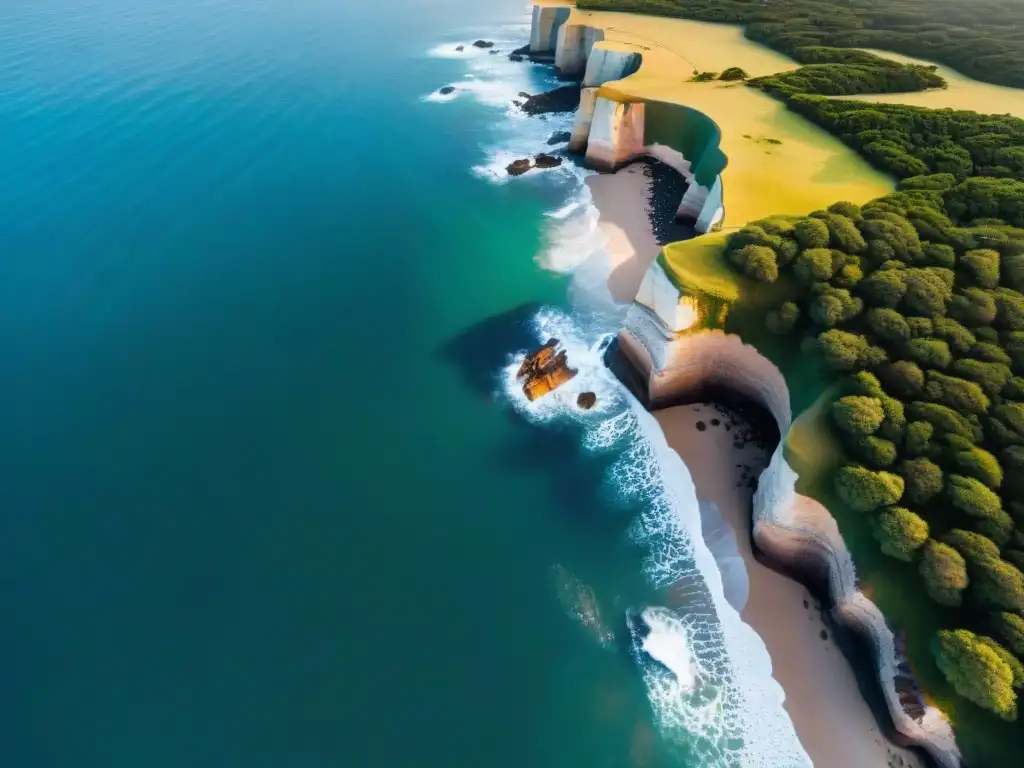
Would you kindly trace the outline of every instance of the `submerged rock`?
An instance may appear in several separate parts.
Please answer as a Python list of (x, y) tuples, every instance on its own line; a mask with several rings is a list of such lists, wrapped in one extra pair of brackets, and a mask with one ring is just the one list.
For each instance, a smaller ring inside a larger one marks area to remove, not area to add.
[(559, 339), (552, 338), (537, 350), (527, 355), (517, 373), (516, 379), (520, 381), (524, 393), (529, 401), (535, 401), (577, 376), (577, 371), (568, 367), (566, 350), (559, 350)]
[(533, 166), (531, 159), (527, 158), (525, 159), (518, 159), (506, 166), (506, 169), (509, 174), (513, 176), (518, 176), (523, 174), (530, 170)]
[(439, 93), (443, 95), (448, 95), (454, 92), (457, 89), (453, 86), (445, 86), (439, 89)]
[(482, 40), (476, 40), (471, 44), (475, 47), (483, 49), (491, 48), (495, 45), (493, 42)]
[(552, 146), (563, 143), (567, 143), (571, 137), (571, 132), (565, 131), (559, 131), (552, 134), (547, 141), (547, 144)]
[(527, 44), (517, 49), (516, 49), (509, 54), (509, 59), (514, 62), (520, 62), (524, 60), (524, 58), (528, 56), (529, 52), (529, 44)]
[(577, 406), (584, 410), (590, 410), (596, 405), (597, 397), (594, 392), (585, 392), (578, 395), (577, 400)]
[(560, 87), (547, 92), (532, 96), (523, 103), (522, 110), (531, 115), (574, 111), (579, 107), (581, 90), (577, 83)]
[(460, 45), (455, 48), (455, 51), (459, 52), (463, 52), (465, 50), (465, 46), (464, 45)]
[(500, 53), (500, 51), (496, 49), (493, 49), (489, 51), (490, 56), (491, 55), (496, 55)]
[(563, 158), (546, 154), (537, 154), (534, 159), (536, 168), (544, 169), (557, 167), (561, 165), (563, 161)]

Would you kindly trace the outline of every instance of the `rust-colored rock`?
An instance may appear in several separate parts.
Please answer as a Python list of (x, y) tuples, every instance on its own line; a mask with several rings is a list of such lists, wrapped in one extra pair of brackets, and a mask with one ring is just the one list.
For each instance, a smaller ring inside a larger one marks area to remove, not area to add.
[(523, 392), (530, 401), (534, 401), (564, 384), (577, 375), (577, 371), (568, 366), (566, 351), (558, 349), (560, 341), (552, 338), (537, 350), (527, 355), (517, 373), (517, 380), (521, 381)]
[(590, 410), (596, 405), (597, 399), (595, 392), (585, 392), (578, 395), (576, 403), (578, 407), (583, 410)]
[(533, 167), (533, 163), (531, 159), (528, 158), (524, 159), (518, 159), (506, 166), (507, 172), (512, 176), (519, 176), (529, 171)]
[(547, 154), (537, 154), (534, 159), (536, 168), (545, 169), (557, 167), (561, 165), (563, 161), (563, 158)]

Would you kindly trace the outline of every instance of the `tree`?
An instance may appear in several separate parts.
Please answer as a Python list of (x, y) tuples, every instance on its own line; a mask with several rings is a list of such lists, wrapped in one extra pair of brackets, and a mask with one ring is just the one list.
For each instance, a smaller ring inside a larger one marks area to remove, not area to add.
[[(904, 497), (907, 502), (916, 505), (926, 505), (943, 490), (943, 473), (939, 466), (927, 458), (921, 457), (903, 460), (897, 468), (897, 472), (905, 481), (905, 490)], [(924, 422), (917, 422), (930, 428), (932, 426)]]
[(886, 390), (903, 399), (909, 400), (919, 397), (924, 388), (924, 374), (919, 366), (911, 360), (898, 360), (882, 366), (878, 370), (878, 376)]
[(934, 243), (928, 242), (922, 244), (923, 263), (928, 265), (948, 268), (951, 269), (955, 267), (957, 261), (955, 249), (951, 246), (943, 243)]
[(901, 303), (907, 314), (927, 317), (946, 314), (946, 303), (952, 298), (953, 274), (950, 270), (933, 267), (908, 269), (905, 273), (906, 292)]
[(1021, 615), (1007, 612), (999, 612), (993, 616), (993, 627), (997, 635), (1003, 639), (1007, 647), (1019, 656), (1024, 656), (1024, 619)]
[(948, 545), (931, 539), (921, 549), (922, 557), (918, 567), (929, 596), (938, 604), (953, 607), (961, 605), (963, 591), (970, 584), (964, 559), (957, 551)]
[(832, 404), (831, 412), (834, 423), (845, 433), (858, 437), (873, 434), (881, 424), (885, 416), (881, 401), (878, 398), (852, 395), (841, 398)]
[(868, 306), (894, 308), (899, 305), (907, 291), (905, 270), (881, 270), (872, 273), (859, 283), (858, 287)]
[(747, 277), (765, 283), (774, 283), (778, 278), (779, 273), (776, 252), (769, 247), (760, 245), (746, 245), (737, 250), (729, 252), (729, 258)]
[(881, 469), (891, 466), (895, 461), (898, 455), (897, 447), (892, 441), (873, 435), (866, 435), (852, 441), (852, 447), (857, 456), (870, 466)]
[(952, 372), (963, 378), (974, 382), (980, 386), (988, 397), (996, 397), (1003, 389), (1012, 376), (1010, 368), (1006, 364), (989, 362), (965, 358), (955, 362), (952, 368)]
[(961, 378), (945, 375), (936, 371), (928, 371), (925, 387), (925, 397), (934, 402), (948, 406), (962, 413), (984, 414), (990, 406), (990, 401), (978, 384)]
[(840, 215), (850, 220), (852, 223), (861, 219), (862, 215), (861, 207), (853, 202), (847, 201), (839, 201), (828, 206), (828, 212)]
[(1008, 611), (1020, 613), (1024, 608), (1024, 574), (1011, 564), (998, 558), (986, 558), (972, 564), (971, 576), (972, 592), (982, 605)]
[(722, 81), (736, 81), (748, 79), (748, 74), (741, 67), (729, 67), (719, 74), (718, 79)]
[(997, 406), (994, 410), (994, 414), (1004, 422), (1019, 435), (1024, 435), (1024, 405), (1014, 402), (1007, 402)]
[(878, 431), (878, 436), (894, 442), (901, 442), (905, 435), (907, 423), (903, 403), (898, 399), (886, 396), (880, 398), (885, 417)]
[(982, 435), (980, 427), (970, 419), (944, 405), (914, 401), (908, 406), (908, 417), (914, 421), (929, 421), (939, 433), (958, 435), (974, 443), (980, 442)]
[(961, 529), (954, 529), (949, 531), (942, 536), (942, 542), (952, 547), (963, 556), (965, 560), (973, 565), (989, 559), (998, 559), (1000, 555), (998, 546), (988, 538), (978, 533)]
[(990, 249), (978, 249), (969, 251), (958, 260), (962, 275), (967, 285), (972, 285), (980, 288), (993, 289), (999, 285), (1000, 259), (1000, 252)]
[(885, 392), (878, 378), (870, 372), (866, 371), (859, 371), (847, 378), (847, 388), (850, 394), (861, 395), (881, 399), (885, 397)]
[[(822, 247), (804, 249), (797, 257), (793, 266), (795, 276), (804, 286), (809, 286), (814, 283), (828, 281), (834, 275), (834, 269), (832, 252), (828, 248)], [(814, 219), (808, 219), (804, 221), (818, 221)]]
[(1002, 508), (1000, 497), (975, 478), (952, 474), (947, 477), (946, 492), (953, 506), (976, 520), (979, 531), (990, 538), (996, 545), (1001, 546), (1008, 542), (1013, 529), (1013, 521)]
[(952, 355), (946, 342), (938, 339), (930, 338), (915, 338), (908, 342), (904, 348), (907, 355), (922, 366), (943, 369), (947, 368), (952, 362)]
[(908, 562), (912, 561), (916, 551), (928, 541), (929, 531), (927, 523), (915, 513), (903, 507), (887, 507), (872, 522), (872, 532), (881, 545), (882, 552), (888, 556)]
[(794, 227), (794, 235), (797, 241), (803, 249), (824, 249), (829, 245), (830, 237), (829, 229), (826, 223), (818, 219), (807, 217), (797, 222)]
[(773, 334), (784, 335), (791, 332), (800, 318), (800, 309), (793, 301), (787, 301), (776, 309), (768, 312), (765, 320), (767, 329)]
[(869, 309), (866, 316), (867, 325), (871, 331), (885, 341), (894, 343), (906, 341), (910, 339), (911, 332), (906, 320), (898, 311), (889, 308), (882, 307)]
[(1024, 686), (1024, 664), (1005, 648), (995, 640), (989, 637), (978, 635), (978, 642), (988, 647), (996, 653), (1002, 661), (1010, 667), (1013, 674), (1013, 688), (1018, 689)]
[(1003, 482), (1003, 470), (995, 456), (982, 448), (968, 444), (951, 452), (951, 462), (960, 474), (973, 478), (983, 483), (990, 489), (998, 489)]
[(910, 457), (932, 457), (938, 454), (938, 448), (932, 441), (935, 429), (932, 423), (925, 421), (915, 421), (908, 424), (904, 445), (907, 453)]
[(849, 507), (857, 511), (866, 512), (885, 506), (895, 505), (902, 496), (904, 488), (904, 480), (897, 475), (887, 472), (877, 472), (855, 465), (848, 465), (839, 469), (835, 476), (835, 484), (838, 494)]
[(870, 345), (864, 336), (850, 333), (836, 329), (832, 329), (820, 333), (817, 337), (817, 347), (823, 354), (827, 363), (833, 370), (842, 371), (850, 371), (883, 362), (885, 358), (884, 350)]
[(840, 289), (825, 285), (809, 302), (808, 311), (811, 318), (816, 324), (831, 328), (842, 322), (848, 321), (861, 312), (864, 303), (858, 298), (852, 297), (847, 289)]
[[(831, 245), (847, 254), (861, 254), (867, 250), (867, 243), (854, 222), (855, 217), (832, 210), (833, 205), (830, 209), (830, 214), (825, 216), (824, 220), (829, 232)], [(860, 210), (856, 209), (856, 219), (860, 219)]]
[(1013, 671), (989, 646), (978, 642), (977, 636), (966, 630), (945, 631), (939, 630), (932, 648), (938, 667), (957, 692), (980, 707), (996, 713), (1003, 719), (1012, 722), (1017, 718), (1016, 695), (1013, 688)]
[(939, 317), (933, 320), (933, 333), (939, 338), (947, 342), (950, 348), (956, 355), (961, 356), (968, 354), (977, 341), (976, 337), (964, 325), (952, 318)]
[(977, 287), (969, 287), (952, 297), (949, 303), (948, 311), (951, 316), (965, 325), (973, 327), (986, 326), (992, 323), (996, 315), (996, 307), (994, 299), (990, 294)]

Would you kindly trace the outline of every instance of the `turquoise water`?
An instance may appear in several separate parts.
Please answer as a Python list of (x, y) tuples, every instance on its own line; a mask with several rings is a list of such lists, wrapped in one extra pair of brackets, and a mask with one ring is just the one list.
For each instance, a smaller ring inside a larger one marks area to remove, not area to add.
[[(555, 124), (511, 124), (501, 106), (522, 84), (541, 90), (551, 73), (523, 65), (505, 82), (507, 60), (454, 56), (453, 44), (487, 36), (505, 50), (528, 39), (522, 2), (413, 1), (385, 10), (329, 0), (40, 0), (0, 6), (0, 403), (0, 611), (0, 742), (4, 764), (15, 768), (179, 766), (705, 766), (700, 739), (669, 739), (648, 666), (637, 667), (625, 611), (664, 600), (634, 521), (652, 499), (623, 489), (650, 486), (649, 455), (609, 450), (631, 413), (610, 389), (601, 393), (611, 409), (588, 420), (526, 413), (506, 395), (505, 377), (516, 353), (538, 342), (537, 314), (563, 322), (571, 278), (540, 267), (553, 212), (579, 193), (572, 169), (501, 185), (492, 175), (517, 131), (539, 141)], [(458, 97), (446, 103), (428, 95), (458, 81)], [(592, 364), (599, 359), (600, 332), (585, 338)]]

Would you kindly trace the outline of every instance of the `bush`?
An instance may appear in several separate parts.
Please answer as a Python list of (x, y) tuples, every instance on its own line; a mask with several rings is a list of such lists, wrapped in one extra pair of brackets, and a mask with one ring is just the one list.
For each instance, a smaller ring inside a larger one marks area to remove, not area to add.
[(952, 297), (953, 273), (949, 270), (934, 267), (909, 269), (905, 271), (906, 292), (901, 303), (907, 314), (928, 317), (946, 314), (946, 305)]
[(946, 631), (940, 630), (933, 644), (933, 652), (938, 666), (946, 678), (959, 694), (979, 706), (995, 713), (1005, 720), (1013, 722), (1017, 716), (1016, 695), (1013, 688), (1013, 671), (990, 647), (978, 641), (977, 636), (965, 630)]
[(982, 288), (993, 289), (999, 285), (1000, 255), (998, 251), (987, 249), (970, 250), (961, 257), (958, 263), (961, 269), (961, 273), (967, 284)]
[(980, 531), (991, 539), (996, 545), (1001, 546), (1008, 542), (1013, 528), (1012, 518), (1002, 509), (1000, 497), (975, 478), (955, 475), (948, 476), (946, 483), (946, 491), (952, 505), (974, 519)]
[(993, 558), (998, 559), (1000, 555), (998, 546), (988, 538), (978, 533), (961, 529), (954, 529), (949, 531), (942, 536), (942, 542), (954, 548), (965, 560), (973, 565)]
[(1010, 667), (1013, 674), (1013, 688), (1018, 689), (1024, 686), (1024, 664), (1005, 648), (992, 638), (982, 636), (978, 636), (978, 641), (992, 650)]
[(926, 421), (914, 421), (908, 425), (904, 443), (907, 454), (911, 457), (932, 457), (938, 454), (938, 448), (932, 441), (934, 434), (934, 426)]
[(989, 488), (998, 490), (1003, 480), (1003, 470), (995, 456), (989, 452), (977, 446), (971, 446), (952, 451), (951, 460), (957, 471), (961, 474), (975, 479), (983, 483)]
[(787, 301), (778, 308), (767, 313), (765, 322), (767, 328), (771, 333), (779, 335), (785, 335), (791, 332), (800, 318), (800, 308), (793, 302)]
[(907, 356), (924, 367), (944, 369), (952, 363), (952, 355), (946, 342), (938, 339), (928, 338), (914, 338), (905, 345), (904, 349)]
[(1024, 377), (1012, 376), (1007, 382), (1001, 392), (1002, 396), (1008, 399), (1017, 400), (1024, 400)]
[(774, 283), (778, 278), (779, 273), (776, 252), (769, 247), (760, 245), (746, 245), (735, 251), (730, 251), (728, 255), (731, 262), (746, 276), (757, 281), (767, 283)]
[(972, 563), (971, 572), (972, 592), (981, 605), (1018, 613), (1024, 610), (1024, 576), (1019, 569), (1007, 562), (998, 558), (986, 558), (978, 562)]
[(891, 308), (896, 308), (902, 300), (907, 290), (905, 270), (881, 270), (872, 273), (859, 283), (858, 288), (861, 294), (869, 306)]
[[(867, 243), (854, 222), (854, 217), (834, 211), (824, 218), (830, 236), (829, 241), (832, 246), (848, 254), (861, 254), (868, 249)], [(860, 218), (859, 208), (856, 212)]]
[[(986, 413), (990, 405), (990, 401), (978, 384), (961, 378), (945, 375), (936, 371), (928, 371), (925, 387), (925, 397), (934, 402), (948, 406), (960, 412), (980, 414)], [(919, 342), (925, 340), (915, 340), (911, 343)]]
[(996, 306), (996, 317), (994, 321), (995, 325), (1004, 330), (1017, 331), (1024, 329), (1024, 296), (1017, 292), (1008, 288), (1000, 288), (994, 291), (993, 296)]
[(861, 395), (881, 399), (885, 397), (885, 393), (878, 378), (873, 374), (867, 371), (860, 371), (847, 378), (847, 388), (850, 394)]
[(897, 185), (897, 189), (902, 190), (934, 190), (943, 191), (951, 188), (956, 185), (957, 181), (953, 174), (949, 173), (937, 173), (910, 177), (902, 179)]
[(971, 327), (986, 326), (994, 321), (996, 314), (996, 305), (993, 297), (982, 289), (975, 287), (969, 287), (959, 293), (950, 300), (948, 307), (949, 315), (964, 324)]
[[(998, 337), (993, 335), (993, 341), (981, 341), (979, 335), (979, 341), (972, 348), (970, 353), (972, 357), (985, 362), (989, 362), (1000, 363), (1006, 365), (1011, 365), (1012, 360), (1005, 350), (998, 345)], [(974, 333), (978, 335), (978, 329)]]
[(748, 74), (741, 67), (729, 67), (719, 74), (718, 79), (722, 81), (734, 81), (745, 80), (748, 78)]
[(858, 438), (853, 441), (852, 447), (858, 457), (872, 467), (880, 469), (889, 467), (895, 462), (898, 455), (897, 447), (892, 441), (871, 435)]
[(913, 560), (914, 553), (928, 541), (929, 531), (927, 523), (915, 513), (902, 507), (887, 507), (872, 522), (872, 532), (881, 545), (882, 552), (891, 557), (908, 562)]
[(863, 303), (861, 299), (851, 296), (848, 290), (835, 288), (826, 285), (823, 289), (819, 291), (809, 303), (808, 310), (810, 317), (816, 324), (830, 328), (840, 323), (849, 321), (863, 309)]
[(931, 242), (922, 244), (923, 263), (932, 266), (944, 267), (950, 269), (954, 268), (957, 262), (956, 253), (953, 247), (945, 244)]
[(918, 568), (928, 594), (938, 604), (951, 607), (960, 606), (962, 602), (962, 593), (969, 583), (965, 560), (957, 551), (950, 546), (931, 539), (921, 549), (922, 556)]
[(977, 342), (976, 337), (964, 325), (952, 318), (940, 318), (933, 319), (933, 329), (935, 336), (947, 342), (951, 350), (958, 356), (966, 355)]
[(994, 615), (993, 620), (993, 625), (995, 633), (1004, 640), (1006, 646), (1019, 656), (1024, 656), (1024, 619), (1021, 615), (1007, 612), (1001, 612)]
[(862, 211), (860, 206), (852, 202), (846, 201), (839, 201), (827, 207), (828, 212), (840, 215), (854, 222), (862, 219)]
[[(827, 248), (819, 247), (803, 250), (797, 257), (793, 266), (795, 276), (804, 286), (809, 286), (814, 283), (828, 281), (834, 273), (832, 252)], [(804, 221), (817, 221), (812, 218)]]
[(838, 287), (849, 289), (854, 288), (864, 277), (863, 270), (859, 264), (850, 263), (846, 263), (833, 275), (832, 282)]
[(836, 329), (832, 329), (821, 333), (817, 337), (817, 347), (823, 354), (826, 362), (833, 370), (842, 371), (851, 371), (884, 362), (885, 358), (884, 350), (870, 345), (864, 336), (850, 333)]
[(877, 472), (855, 465), (848, 465), (839, 469), (835, 476), (835, 484), (838, 494), (849, 507), (857, 511), (867, 512), (883, 506), (891, 506), (899, 502), (904, 490), (904, 480), (897, 475), (886, 472)]
[[(908, 502), (915, 505), (925, 505), (938, 495), (943, 490), (943, 473), (939, 466), (923, 456), (916, 458), (906, 459), (899, 464), (896, 471), (905, 481), (904, 499)], [(931, 425), (924, 422), (915, 422), (930, 429)]]
[(881, 424), (885, 416), (881, 401), (873, 397), (855, 395), (843, 397), (832, 404), (831, 411), (832, 418), (837, 427), (848, 434), (857, 437), (873, 434)]
[(934, 325), (932, 319), (923, 317), (911, 316), (906, 318), (907, 324), (910, 330), (912, 339), (931, 337), (934, 331)]
[(899, 360), (880, 367), (878, 371), (878, 376), (886, 390), (905, 400), (910, 400), (920, 396), (924, 388), (924, 375), (920, 367), (912, 361)]
[(1011, 428), (1015, 432), (1019, 435), (1024, 435), (1024, 405), (1014, 402), (1008, 402), (997, 406), (994, 410), (994, 414)]
[(908, 415), (911, 420), (918, 421), (928, 421), (934, 426), (937, 432), (945, 434), (954, 434), (978, 444), (981, 440), (982, 434), (979, 426), (969, 419), (946, 406), (939, 404), (915, 401), (909, 404)]
[(901, 442), (904, 437), (907, 423), (903, 403), (895, 398), (884, 396), (880, 398), (885, 417), (878, 431), (878, 436), (894, 442)]
[(803, 249), (825, 249), (830, 243), (830, 233), (827, 224), (819, 219), (807, 217), (797, 222), (794, 227), (794, 235), (797, 241)]
[(866, 316), (868, 328), (876, 335), (887, 342), (901, 342), (910, 340), (911, 332), (906, 320), (900, 313), (895, 310), (883, 307), (870, 309)]
[(1003, 389), (1012, 376), (1010, 368), (1006, 364), (981, 361), (967, 358), (956, 361), (953, 366), (952, 372), (963, 378), (974, 382), (981, 387), (987, 396), (996, 397)]

